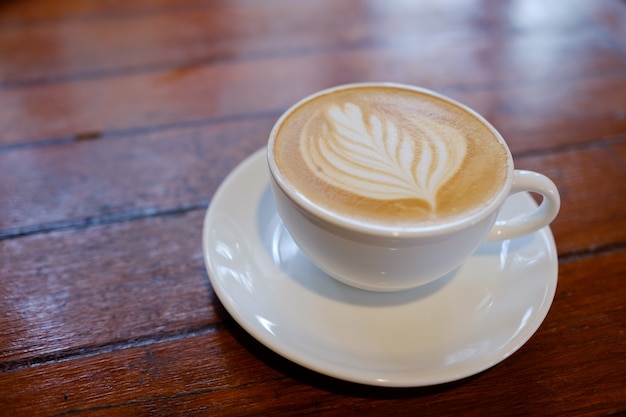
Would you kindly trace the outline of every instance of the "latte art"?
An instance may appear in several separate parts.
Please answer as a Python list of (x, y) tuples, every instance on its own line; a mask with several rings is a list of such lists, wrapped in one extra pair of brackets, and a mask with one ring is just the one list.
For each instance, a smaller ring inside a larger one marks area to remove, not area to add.
[(477, 212), (491, 202), (505, 184), (509, 170), (509, 153), (498, 133), (477, 116), (461, 106), (446, 99), (422, 90), (380, 85), (348, 87), (330, 90), (312, 97), (295, 106), (283, 116), (273, 131), (270, 140), (270, 152), (285, 186), (291, 189), (297, 197), (333, 216), (362, 224), (399, 228), (422, 228), (452, 222)]
[(457, 173), (466, 155), (466, 143), (462, 133), (454, 128), (417, 115), (414, 121), (419, 128), (409, 131), (397, 120), (383, 120), (375, 114), (365, 114), (359, 106), (353, 103), (330, 106), (324, 115), (325, 123), (322, 130), (305, 128), (302, 133), (300, 147), (303, 158), (313, 173), (323, 181), (343, 190), (368, 198), (386, 200), (419, 199), (426, 201), (432, 211), (436, 210), (437, 194), (442, 185)]

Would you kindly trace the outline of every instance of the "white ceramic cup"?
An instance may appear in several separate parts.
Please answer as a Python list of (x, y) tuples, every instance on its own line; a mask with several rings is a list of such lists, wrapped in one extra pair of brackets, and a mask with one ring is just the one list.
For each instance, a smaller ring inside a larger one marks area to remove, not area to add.
[[(272, 192), (280, 216), (288, 232), (299, 247), (318, 267), (332, 277), (346, 284), (362, 289), (376, 291), (396, 291), (410, 289), (430, 282), (449, 273), (460, 265), (486, 240), (505, 240), (531, 233), (549, 224), (556, 216), (560, 207), (560, 197), (556, 186), (549, 178), (536, 172), (514, 169), (511, 154), (500, 134), (481, 116), (466, 106), (434, 92), (417, 87), (387, 83), (362, 83), (335, 87), (314, 94), (295, 104), (280, 117), (270, 134), (268, 145), (268, 160)], [(445, 100), (465, 110), (490, 129), (505, 145), (509, 160), (505, 183), (493, 200), (476, 214), (455, 222), (405, 231), (390, 228), (386, 230), (348, 221), (316, 206), (303, 197), (281, 174), (272, 151), (276, 133), (288, 115), (303, 104), (320, 95), (355, 86), (390, 86), (423, 92)], [(543, 198), (541, 203), (533, 212), (521, 217), (495, 222), (500, 208), (508, 196), (519, 192), (531, 192), (540, 194)]]

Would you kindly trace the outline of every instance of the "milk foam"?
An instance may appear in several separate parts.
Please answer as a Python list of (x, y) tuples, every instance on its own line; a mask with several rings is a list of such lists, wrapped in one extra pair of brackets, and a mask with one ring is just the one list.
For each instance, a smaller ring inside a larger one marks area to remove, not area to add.
[(324, 124), (323, 129), (303, 129), (300, 143), (300, 150), (304, 160), (314, 174), (321, 180), (338, 188), (368, 198), (385, 200), (420, 199), (427, 202), (431, 210), (436, 210), (436, 199), (439, 189), (459, 170), (466, 155), (466, 140), (461, 131), (441, 123), (416, 115), (413, 121), (419, 128), (410, 131), (402, 124), (402, 120), (381, 119), (377, 114), (365, 112), (358, 104), (349, 103), (333, 104), (323, 110)]
[(367, 86), (335, 90), (306, 101), (291, 110), (273, 133), (272, 150), (279, 172), (286, 182), (298, 195), (329, 213), (361, 223), (398, 227), (427, 227), (464, 218), (480, 210), (497, 196), (507, 180), (510, 156), (498, 134), (473, 114), (451, 102), (425, 92), (385, 86)]

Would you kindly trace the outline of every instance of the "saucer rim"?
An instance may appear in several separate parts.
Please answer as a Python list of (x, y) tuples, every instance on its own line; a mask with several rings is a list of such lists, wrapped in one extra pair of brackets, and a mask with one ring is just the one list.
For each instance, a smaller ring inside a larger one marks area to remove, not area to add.
[[(542, 257), (553, 260), (548, 266), (553, 270), (545, 273), (548, 280), (543, 288), (545, 292), (539, 309), (533, 312), (533, 324), (524, 332), (518, 333), (510, 340), (505, 352), (497, 350), (488, 361), (477, 361), (480, 365), (464, 371), (453, 374), (443, 372), (440, 378), (423, 379), (416, 375), (401, 378), (380, 380), (367, 375), (367, 369), (353, 372), (343, 372), (333, 366), (332, 361), (310, 354), (296, 352), (282, 344), (278, 338), (260, 330), (231, 303), (229, 294), (214, 275), (211, 264), (208, 245), (212, 208), (220, 202), (223, 194), (231, 192), (231, 183), (249, 171), (261, 170), (262, 159), (266, 152), (265, 146), (250, 155), (237, 165), (221, 183), (206, 211), (203, 222), (202, 241), (203, 256), (206, 270), (213, 289), (226, 310), (248, 334), (274, 352), (292, 362), (311, 370), (327, 376), (350, 382), (373, 386), (390, 387), (416, 387), (431, 386), (451, 382), (475, 375), (488, 369), (503, 361), (521, 348), (538, 330), (548, 314), (555, 297), (558, 280), (558, 259), (553, 234), (548, 226), (534, 233), (541, 235)], [(524, 193), (531, 202), (536, 205), (530, 194)], [(269, 184), (268, 176), (263, 183)], [(269, 172), (263, 174), (269, 176)]]

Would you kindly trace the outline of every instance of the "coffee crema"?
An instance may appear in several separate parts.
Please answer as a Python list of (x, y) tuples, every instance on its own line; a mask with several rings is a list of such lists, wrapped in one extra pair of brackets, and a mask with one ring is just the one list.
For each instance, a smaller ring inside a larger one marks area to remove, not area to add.
[(418, 227), (447, 223), (470, 215), (489, 203), (503, 187), (508, 173), (508, 151), (497, 135), (480, 120), (466, 110), (444, 99), (426, 92), (391, 86), (353, 86), (324, 93), (300, 104), (291, 110), (275, 130), (272, 152), (278, 169), (285, 180), (299, 195), (323, 209), (350, 220), (385, 227)]

